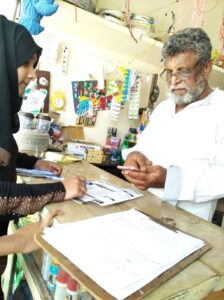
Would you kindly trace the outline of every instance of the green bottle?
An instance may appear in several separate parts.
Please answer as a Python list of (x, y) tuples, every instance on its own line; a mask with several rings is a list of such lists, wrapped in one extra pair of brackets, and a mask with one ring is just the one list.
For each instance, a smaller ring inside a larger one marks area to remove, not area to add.
[(126, 134), (124, 139), (120, 147), (120, 153), (121, 151), (120, 156), (120, 163), (123, 164), (124, 162), (123, 158), (122, 157), (122, 150), (124, 149), (128, 149), (129, 147), (129, 136), (130, 135)]

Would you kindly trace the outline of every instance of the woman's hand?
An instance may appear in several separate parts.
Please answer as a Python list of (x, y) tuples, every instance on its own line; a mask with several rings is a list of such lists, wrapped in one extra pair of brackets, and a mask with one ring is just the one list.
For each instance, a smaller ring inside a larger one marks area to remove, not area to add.
[(85, 177), (80, 176), (76, 176), (74, 177), (65, 179), (62, 182), (65, 188), (66, 192), (65, 196), (65, 200), (67, 200), (76, 197), (82, 197), (86, 192), (87, 191), (85, 183), (86, 180)]
[(63, 213), (62, 211), (58, 210), (53, 210), (53, 211), (49, 213), (45, 219), (41, 222), (37, 222), (26, 226), (17, 230), (14, 234), (0, 237), (0, 241), (1, 245), (0, 250), (0, 256), (17, 253), (28, 253), (36, 250), (40, 248), (39, 247), (34, 240), (34, 235), (39, 232), (43, 231), (43, 229), (51, 225), (51, 221), (52, 222), (54, 217), (58, 215), (62, 215)]
[(40, 159), (35, 163), (34, 168), (44, 171), (52, 172), (53, 173), (57, 176), (61, 175), (63, 169), (62, 166), (57, 163), (46, 160)]

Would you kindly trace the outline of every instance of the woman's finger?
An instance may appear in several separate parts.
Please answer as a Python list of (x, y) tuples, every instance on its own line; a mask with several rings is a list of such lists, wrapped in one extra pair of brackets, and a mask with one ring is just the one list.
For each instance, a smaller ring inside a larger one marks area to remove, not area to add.
[(41, 224), (42, 229), (44, 229), (46, 227), (50, 226), (52, 222), (54, 217), (59, 215), (63, 215), (64, 213), (63, 211), (59, 210), (54, 210), (50, 212), (49, 212), (47, 216), (44, 219)]

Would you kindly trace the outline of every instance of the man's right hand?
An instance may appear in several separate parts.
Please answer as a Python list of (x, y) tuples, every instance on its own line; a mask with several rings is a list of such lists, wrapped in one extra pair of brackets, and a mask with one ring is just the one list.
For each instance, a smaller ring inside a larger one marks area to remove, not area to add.
[(75, 197), (82, 197), (86, 192), (87, 191), (85, 183), (86, 180), (85, 177), (79, 176), (74, 176), (76, 177), (68, 178), (63, 181), (62, 182), (65, 188), (66, 192), (65, 197), (64, 199), (66, 200), (71, 199)]

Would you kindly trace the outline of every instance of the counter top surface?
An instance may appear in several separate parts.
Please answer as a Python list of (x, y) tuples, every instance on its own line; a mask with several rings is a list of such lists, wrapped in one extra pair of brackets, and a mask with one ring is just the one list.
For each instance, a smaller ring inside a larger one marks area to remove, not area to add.
[[(194, 300), (201, 299), (207, 295), (210, 291), (224, 289), (224, 257), (223, 253), (224, 245), (224, 230), (216, 225), (205, 221), (185, 211), (163, 202), (155, 196), (146, 191), (141, 198), (106, 207), (102, 207), (94, 203), (82, 204), (77, 204), (72, 201), (68, 201), (57, 203), (47, 205), (46, 209), (51, 210), (57, 208), (64, 211), (64, 215), (56, 217), (59, 223), (64, 223), (86, 219), (94, 216), (98, 216), (114, 212), (124, 211), (131, 208), (135, 208), (148, 214), (156, 218), (167, 217), (174, 220), (177, 228), (185, 232), (193, 235), (205, 241), (211, 246), (210, 250), (170, 279), (165, 282), (158, 288), (142, 298), (149, 300), (176, 299), (185, 299)], [(86, 162), (82, 161), (74, 164), (65, 166), (63, 173), (64, 177), (75, 175), (80, 175), (85, 176), (88, 181), (92, 181), (100, 179), (124, 187), (130, 187), (129, 183), (102, 170)], [(32, 179), (36, 182), (42, 179)]]

